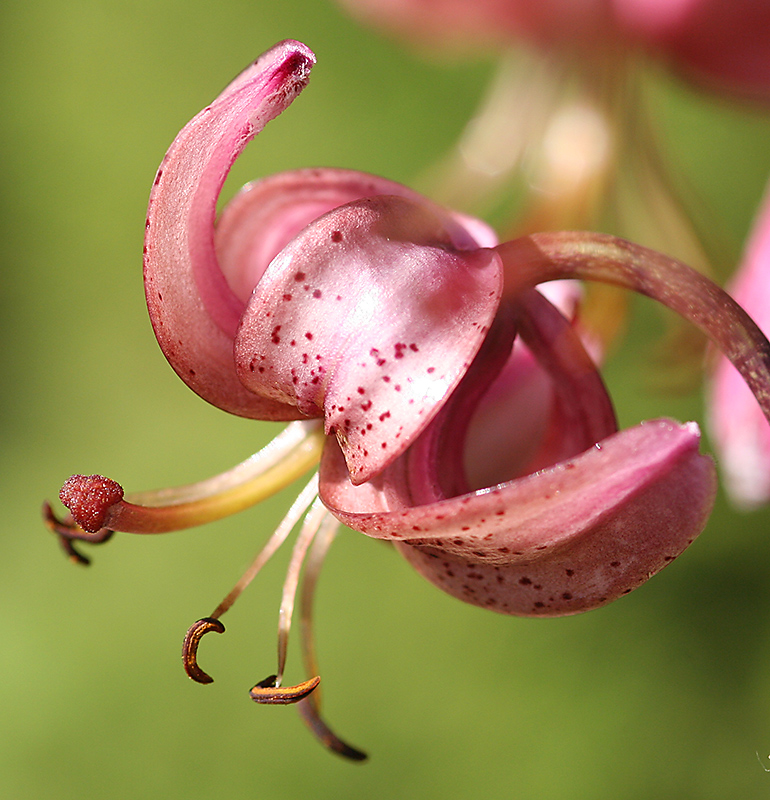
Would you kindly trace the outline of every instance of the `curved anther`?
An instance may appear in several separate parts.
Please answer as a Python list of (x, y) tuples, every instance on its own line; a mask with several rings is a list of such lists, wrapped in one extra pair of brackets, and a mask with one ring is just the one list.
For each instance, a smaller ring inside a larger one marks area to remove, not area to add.
[(50, 531), (56, 535), (65, 553), (72, 562), (86, 566), (90, 564), (90, 559), (82, 554), (74, 547), (73, 540), (80, 540), (95, 544), (101, 544), (109, 540), (115, 531), (105, 528), (101, 529), (94, 533), (88, 533), (76, 524), (70, 514), (63, 518), (57, 517), (49, 503), (45, 502), (42, 507), (42, 514), (45, 525)]
[(328, 726), (320, 716), (318, 706), (314, 697), (310, 697), (296, 706), (303, 720), (321, 744), (331, 751), (343, 757), (353, 761), (364, 761), (368, 759), (367, 753), (357, 749), (340, 739)]
[(320, 675), (312, 678), (293, 686), (281, 687), (275, 685), (277, 679), (277, 675), (271, 675), (254, 686), (249, 692), (251, 699), (258, 703), (265, 704), (292, 704), (301, 701), (313, 692), (320, 683)]
[(182, 650), (182, 658), (185, 671), (190, 678), (201, 684), (208, 684), (213, 682), (213, 678), (200, 668), (197, 662), (197, 652), (200, 641), (204, 634), (214, 631), (221, 634), (225, 631), (225, 627), (221, 621), (212, 617), (208, 617), (197, 621), (188, 630), (185, 637)]

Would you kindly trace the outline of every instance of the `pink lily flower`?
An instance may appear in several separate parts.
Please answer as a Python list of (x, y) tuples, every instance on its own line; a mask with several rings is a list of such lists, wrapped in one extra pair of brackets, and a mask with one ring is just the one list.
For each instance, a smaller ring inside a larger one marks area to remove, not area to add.
[(395, 31), (417, 42), (434, 41), (467, 47), (469, 43), (495, 43), (503, 45), (518, 40), (528, 40), (540, 46), (579, 51), (591, 59), (596, 51), (606, 50), (611, 41), (616, 48), (650, 50), (662, 55), (688, 76), (715, 89), (767, 100), (770, 95), (770, 4), (748, 0), (717, 2), (710, 0), (509, 0), (480, 0), (472, 3), (454, 0), (341, 0), (352, 13), (366, 21)]
[[(726, 487), (737, 506), (749, 509), (770, 501), (770, 426), (762, 413), (758, 413), (754, 399), (732, 364), (720, 356), (712, 380), (710, 404), (710, 425), (718, 449)], [(757, 322), (764, 331), (770, 330), (770, 194), (764, 201), (756, 221), (742, 264), (729, 289), (730, 293)]]
[[(633, 590), (684, 551), (706, 525), (717, 486), (713, 461), (700, 453), (698, 425), (658, 419), (618, 432), (610, 397), (571, 320), (535, 288), (543, 282), (574, 279), (611, 283), (653, 297), (705, 331), (735, 366), (770, 414), (770, 344), (740, 307), (707, 279), (673, 259), (611, 236), (582, 233), (535, 234), (499, 244), (485, 223), (440, 207), (404, 186), (373, 176), (339, 169), (313, 169), (284, 173), (246, 186), (216, 219), (216, 201), (229, 169), (247, 142), (290, 104), (306, 84), (315, 55), (299, 42), (286, 41), (265, 53), (180, 132), (158, 170), (148, 209), (144, 267), (147, 302), (156, 336), (171, 365), (195, 392), (218, 407), (248, 418), (292, 421), (271, 445), (229, 472), (190, 486), (126, 495), (119, 483), (99, 475), (70, 477), (59, 495), (71, 514), (58, 520), (48, 506), (45, 517), (72, 559), (83, 561), (73, 541), (102, 542), (114, 531), (153, 534), (198, 525), (252, 505), (321, 463), (249, 570), (214, 611), (189, 628), (182, 653), (189, 677), (205, 684), (213, 679), (197, 664), (197, 647), (204, 633), (225, 631), (220, 618), (298, 524), (299, 531), (289, 563), (280, 610), (278, 669), (250, 690), (257, 703), (297, 703), (306, 722), (325, 745), (352, 760), (366, 757), (334, 734), (320, 716), (310, 623), (312, 594), (324, 556), (341, 524), (392, 543), (423, 576), (461, 600), (504, 613), (537, 616), (570, 614), (596, 608)], [(303, 563), (303, 648), (309, 679), (283, 686), (289, 631)], [(562, 283), (560, 305), (569, 307), (572, 289)]]

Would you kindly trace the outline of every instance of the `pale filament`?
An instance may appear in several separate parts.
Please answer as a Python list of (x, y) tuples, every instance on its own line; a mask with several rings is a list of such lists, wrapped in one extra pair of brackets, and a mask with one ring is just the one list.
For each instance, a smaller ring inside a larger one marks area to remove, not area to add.
[(267, 562), (281, 546), (317, 496), (318, 488), (318, 477), (316, 472), (303, 489), (293, 503), (287, 513), (250, 566), (233, 588), (211, 615), (212, 619), (217, 619), (229, 609), (240, 595), (252, 581)]
[[(317, 534), (313, 540), (306, 562), (300, 595), (300, 636), (306, 673), (310, 675), (318, 674), (318, 668), (315, 650), (315, 645), (312, 629), (313, 601), (318, 580), (324, 561), (329, 549), (341, 527), (341, 523), (329, 513), (322, 521)], [(317, 705), (320, 695), (320, 689), (315, 694)]]
[(287, 653), (289, 633), (292, 619), (297, 588), (302, 566), (311, 543), (327, 519), (333, 520), (335, 528), (340, 524), (332, 518), (320, 499), (316, 497), (305, 518), (303, 525), (295, 542), (283, 587), (281, 603), (279, 614), (278, 639), (278, 665), (276, 685), (280, 686), (284, 671)]
[[(301, 643), (305, 670), (308, 675), (317, 675), (319, 671), (316, 658), (314, 638), (312, 632), (313, 601), (317, 583), (325, 557), (341, 526), (335, 518), (328, 514), (322, 520), (307, 557), (300, 595), (300, 611)], [(338, 737), (329, 727), (320, 715), (321, 696), (319, 688), (297, 704), (297, 708), (303, 720), (312, 732), (324, 746), (342, 756), (354, 761), (364, 761), (367, 757), (366, 753), (350, 745)]]

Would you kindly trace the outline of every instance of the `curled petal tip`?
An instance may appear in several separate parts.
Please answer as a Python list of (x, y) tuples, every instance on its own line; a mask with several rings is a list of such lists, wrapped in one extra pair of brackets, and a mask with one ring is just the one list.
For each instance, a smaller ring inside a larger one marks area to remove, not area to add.
[(232, 360), (232, 341), (245, 302), (235, 295), (221, 269), (215, 244), (216, 202), (230, 168), (247, 143), (293, 102), (306, 84), (316, 56), (303, 44), (288, 40), (272, 48), (234, 79), (209, 106), (188, 123), (175, 139), (161, 164), (151, 194), (146, 223), (144, 262), (145, 291), (148, 308), (158, 342), (175, 371), (195, 392), (218, 407), (244, 417), (287, 420), (298, 416), (292, 410), (246, 391), (237, 379)]

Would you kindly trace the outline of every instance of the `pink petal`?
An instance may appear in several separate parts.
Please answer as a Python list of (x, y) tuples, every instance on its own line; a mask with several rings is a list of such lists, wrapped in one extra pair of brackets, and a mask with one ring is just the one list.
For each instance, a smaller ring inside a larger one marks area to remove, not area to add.
[(247, 388), (283, 403), (294, 403), (306, 415), (324, 414), (327, 432), (338, 435), (354, 483), (365, 481), (395, 459), (433, 418), (479, 349), (499, 303), (502, 287), (500, 264), (495, 252), (480, 248), (464, 220), (420, 198), (378, 195), (340, 207), (310, 224), (273, 260), (256, 287), (237, 335), (235, 352), (240, 377)]
[[(611, 400), (596, 366), (586, 351), (573, 325), (538, 292), (531, 291), (524, 294), (518, 304), (521, 310), (516, 319), (520, 336), (503, 370), (477, 405), (467, 434), (465, 462), (471, 485), (477, 487), (531, 473), (577, 454), (618, 430)], [(566, 291), (574, 296), (575, 288), (569, 281), (539, 287), (543, 289), (561, 289), (558, 293), (563, 302)], [(517, 420), (527, 420), (526, 425), (516, 424)]]
[[(422, 196), (404, 185), (376, 176), (356, 171), (336, 168), (311, 168), (283, 172), (247, 184), (223, 209), (216, 231), (216, 252), (221, 270), (233, 292), (245, 306), (271, 260), (304, 228), (320, 216), (338, 207), (359, 199), (380, 195), (395, 195), (423, 203)], [(473, 230), (472, 235), (483, 246), (494, 246), (497, 242), (493, 232), (483, 223), (462, 218), (462, 223), (467, 229), (475, 223), (482, 227)]]
[(400, 482), (382, 482), (380, 492), (374, 486), (353, 487), (346, 479), (340, 457), (328, 446), (322, 464), (321, 496), (334, 515), (349, 526), (371, 536), (396, 541), (401, 552), (427, 579), (464, 601), (506, 613), (537, 616), (571, 614), (597, 607), (634, 589), (680, 554), (703, 529), (713, 504), (716, 482), (712, 460), (698, 453), (698, 425), (658, 420), (615, 434), (579, 456), (538, 473), (483, 490), (411, 508), (408, 495), (399, 492)]
[[(724, 356), (720, 356), (713, 378), (710, 415), (710, 422), (716, 444), (721, 455), (720, 466), (723, 472), (727, 490), (738, 505), (748, 508), (770, 501), (770, 426), (751, 391), (737, 370)], [(733, 283), (730, 294), (766, 333), (770, 330), (770, 194), (768, 194), (758, 217), (740, 269)]]
[(373, 24), (395, 30), (421, 45), (431, 40), (462, 47), (482, 43), (508, 44), (519, 38), (532, 39), (540, 43), (567, 42), (601, 42), (601, 36), (612, 33), (612, 14), (609, 0), (475, 0), (471, 2), (466, 0), (340, 0), (354, 14)]
[(422, 48), (431, 41), (466, 49), (490, 44), (507, 46), (521, 40), (533, 42), (544, 48), (557, 49), (568, 55), (588, 53), (594, 60), (597, 52), (615, 53), (619, 50), (646, 49), (669, 60), (688, 76), (715, 89), (765, 100), (770, 99), (770, 5), (764, 0), (472, 0), (339, 0), (353, 13), (368, 22), (400, 33)]
[(290, 419), (300, 416), (295, 409), (248, 393), (236, 378), (232, 355), (232, 341), (245, 303), (229, 287), (219, 267), (214, 245), (214, 225), (217, 198), (228, 172), (236, 157), (265, 124), (282, 112), (305, 86), (316, 57), (300, 42), (286, 41), (269, 50), (232, 82), (217, 99), (194, 118), (176, 138), (159, 169), (149, 203), (145, 244), (145, 288), (149, 312), (162, 350), (180, 377), (197, 393), (216, 406), (241, 416), (271, 419)]
[(770, 4), (763, 0), (621, 0), (614, 0), (619, 24), (643, 42), (665, 54), (690, 77), (714, 89), (764, 100), (770, 100)]

